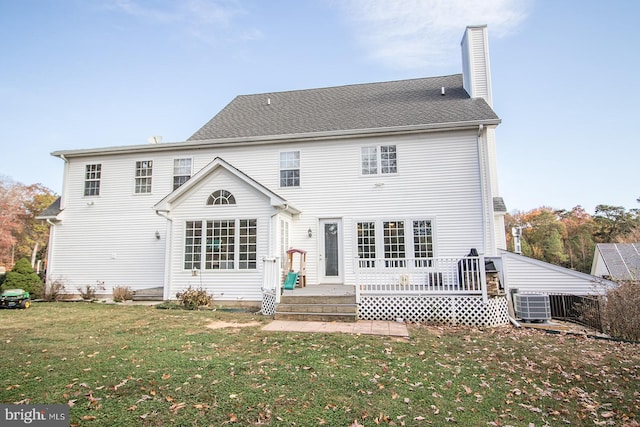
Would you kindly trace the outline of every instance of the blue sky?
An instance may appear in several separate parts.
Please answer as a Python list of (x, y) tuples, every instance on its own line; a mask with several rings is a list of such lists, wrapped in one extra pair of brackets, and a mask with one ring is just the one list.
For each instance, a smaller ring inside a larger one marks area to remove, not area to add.
[(568, 209), (580, 204), (591, 214), (598, 203), (639, 209), (640, 113), (640, 1), (541, 0), (398, 0), (392, 1), (356, 0), (174, 0), (0, 0), (0, 175), (26, 184), (41, 183), (58, 193), (62, 191), (63, 162), (49, 155), (54, 150), (145, 144), (151, 135), (161, 135), (166, 143), (185, 140), (237, 95), (461, 73), (460, 40), (466, 25), (488, 24), (495, 109), (502, 120), (497, 132), (500, 189), (509, 210), (524, 211), (541, 206)]

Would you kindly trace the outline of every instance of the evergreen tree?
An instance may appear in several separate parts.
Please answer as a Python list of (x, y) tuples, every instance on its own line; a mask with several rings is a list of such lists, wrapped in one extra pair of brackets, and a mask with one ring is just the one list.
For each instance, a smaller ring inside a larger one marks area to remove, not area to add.
[(1, 290), (14, 289), (22, 289), (30, 293), (32, 298), (37, 298), (42, 295), (43, 285), (39, 276), (34, 271), (28, 259), (26, 258), (22, 258), (17, 262), (16, 262), (12, 270), (6, 273), (6, 277)]

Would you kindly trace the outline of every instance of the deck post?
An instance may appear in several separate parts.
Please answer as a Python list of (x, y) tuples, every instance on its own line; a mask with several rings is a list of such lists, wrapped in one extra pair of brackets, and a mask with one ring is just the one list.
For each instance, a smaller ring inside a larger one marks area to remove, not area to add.
[(483, 255), (479, 257), (480, 282), (480, 284), (482, 292), (483, 301), (486, 305), (488, 302), (488, 297), (486, 277), (485, 263), (485, 259), (484, 255)]

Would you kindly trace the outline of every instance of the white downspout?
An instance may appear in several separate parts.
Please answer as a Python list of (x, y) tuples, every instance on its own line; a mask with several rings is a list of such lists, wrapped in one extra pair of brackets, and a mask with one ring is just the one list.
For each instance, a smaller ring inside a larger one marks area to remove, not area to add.
[(167, 223), (165, 229), (165, 248), (164, 273), (163, 296), (163, 300), (167, 301), (171, 299), (170, 295), (171, 283), (171, 265), (172, 243), (172, 235), (173, 221), (168, 214), (169, 211), (164, 211), (156, 210), (155, 213), (160, 216), (166, 219)]
[(53, 245), (55, 229), (55, 224), (51, 220), (47, 218), (46, 221), (50, 226), (50, 233), (48, 241), (47, 250), (47, 263), (46, 268), (45, 285), (45, 289), (49, 281), (49, 274), (52, 263), (53, 255), (52, 257), (53, 249)]

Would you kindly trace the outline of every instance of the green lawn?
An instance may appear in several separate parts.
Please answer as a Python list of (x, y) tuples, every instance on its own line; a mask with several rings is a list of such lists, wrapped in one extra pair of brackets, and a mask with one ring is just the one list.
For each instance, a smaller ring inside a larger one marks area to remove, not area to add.
[(218, 329), (207, 327), (214, 321), (267, 323), (271, 319), (240, 312), (163, 310), (147, 306), (109, 305), (97, 303), (36, 303), (28, 310), (0, 310), (0, 403), (69, 403), (72, 426), (209, 426), (234, 425), (311, 426), (439, 425), (486, 426), (636, 425), (640, 417), (640, 345), (560, 335), (508, 327), (485, 329), (410, 326), (410, 340), (379, 336), (261, 332), (260, 326)]

